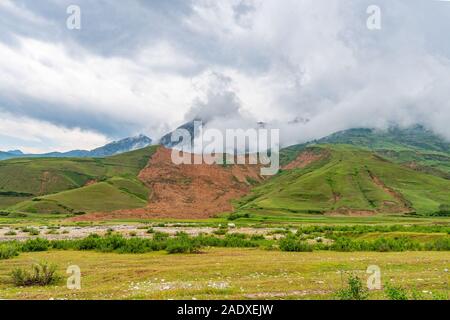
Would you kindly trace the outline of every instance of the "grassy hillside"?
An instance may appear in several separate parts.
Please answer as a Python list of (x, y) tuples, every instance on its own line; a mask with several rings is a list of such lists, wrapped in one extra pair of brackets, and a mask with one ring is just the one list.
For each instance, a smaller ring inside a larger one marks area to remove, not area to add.
[(368, 151), (345, 145), (325, 145), (313, 147), (304, 147), (305, 151), (317, 153), (317, 149), (322, 150), (327, 156), (310, 164), (303, 168), (284, 171), (264, 184), (254, 189), (252, 193), (238, 202), (237, 206), (240, 211), (246, 210), (255, 212), (326, 213), (358, 214), (363, 215), (382, 213), (415, 213), (423, 215), (437, 214), (441, 209), (450, 204), (450, 181), (442, 178), (413, 170), (388, 161)]
[(385, 131), (372, 129), (352, 129), (339, 132), (307, 144), (298, 145), (287, 148), (282, 152), (281, 157), (282, 163), (287, 163), (293, 160), (300, 151), (312, 144), (348, 144), (374, 151), (378, 154), (394, 162), (404, 164), (409, 166), (415, 170), (440, 176), (445, 178), (450, 179), (450, 143), (433, 133), (420, 126), (416, 126), (408, 129), (391, 128)]
[(48, 213), (83, 214), (89, 212), (102, 211), (109, 211), (144, 207), (147, 204), (148, 190), (140, 181), (130, 179), (115, 177), (115, 178), (76, 189), (36, 198), (32, 200), (22, 202), (10, 208), (13, 211), (33, 213)]
[[(150, 147), (106, 158), (66, 159), (45, 158), (33, 159), (23, 159), (9, 160), (0, 162), (0, 209), (4, 209), (23, 201), (28, 202), (12, 207), (13, 210), (26, 208), (31, 212), (44, 210), (46, 212), (64, 211), (65, 206), (74, 212), (97, 209), (99, 205), (91, 207), (90, 194), (105, 206), (113, 209), (127, 207), (119, 204), (130, 203), (131, 207), (137, 207), (142, 202), (146, 195), (145, 188), (136, 178), (140, 170), (144, 168), (156, 147)], [(107, 199), (111, 199), (111, 206), (109, 203)]]

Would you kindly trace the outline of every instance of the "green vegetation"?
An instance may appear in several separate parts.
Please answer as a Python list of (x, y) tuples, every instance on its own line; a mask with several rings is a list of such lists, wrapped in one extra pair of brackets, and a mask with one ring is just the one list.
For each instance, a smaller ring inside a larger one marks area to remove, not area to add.
[(57, 266), (44, 262), (33, 264), (30, 271), (21, 268), (17, 268), (12, 271), (11, 274), (12, 281), (14, 285), (19, 287), (30, 286), (45, 286), (55, 284), (59, 282), (61, 278), (56, 272)]
[(291, 216), (302, 213), (315, 214), (331, 213), (344, 215), (403, 214), (433, 215), (445, 209), (450, 200), (450, 181), (440, 177), (416, 171), (385, 160), (369, 152), (346, 145), (326, 145), (320, 147), (330, 155), (326, 159), (314, 162), (305, 168), (290, 170), (286, 170), (255, 189), (247, 196), (236, 202), (238, 212), (247, 212), (258, 215), (264, 215), (268, 212)]
[[(120, 178), (114, 178), (112, 182), (108, 181), (102, 182), (72, 190), (60, 192), (56, 194), (45, 196), (29, 201), (22, 202), (10, 208), (11, 210), (22, 212), (56, 214), (82, 214), (87, 212), (100, 211), (110, 211), (129, 208), (137, 208), (144, 207), (148, 202), (140, 197), (148, 192), (145, 187), (139, 181), (135, 180)], [(128, 191), (124, 188), (118, 187), (125, 184), (134, 187), (133, 191)], [(142, 193), (138, 196), (130, 192), (137, 192), (138, 189)]]
[(12, 258), (18, 256), (19, 254), (18, 245), (17, 247), (16, 243), (0, 243), (0, 260), (4, 260)]
[(371, 233), (356, 235), (349, 232), (333, 231), (327, 231), (323, 233), (305, 233), (300, 231), (293, 233), (287, 229), (271, 233), (283, 236), (275, 237), (252, 234), (230, 233), (223, 235), (208, 235), (202, 234), (195, 236), (190, 236), (183, 232), (179, 232), (174, 236), (161, 232), (154, 232), (151, 238), (144, 238), (138, 237), (136, 232), (130, 232), (127, 238), (115, 232), (111, 229), (103, 236), (96, 234), (80, 239), (64, 240), (50, 240), (42, 238), (31, 238), (22, 242), (13, 241), (5, 242), (0, 246), (0, 250), (2, 259), (14, 258), (19, 252), (35, 252), (53, 250), (72, 250), (126, 253), (144, 253), (163, 250), (169, 253), (196, 253), (205, 248), (212, 247), (258, 248), (291, 252), (332, 251), (347, 252), (368, 252), (372, 251), (381, 252), (430, 251), (450, 251), (450, 237), (446, 235), (437, 237), (431, 235), (420, 241), (406, 232), (400, 236), (378, 236), (372, 239), (368, 237)]
[(408, 300), (408, 295), (406, 290), (402, 287), (393, 285), (388, 283), (388, 284), (385, 285), (385, 289), (384, 290), (386, 295), (389, 300)]
[[(24, 253), (14, 259), (0, 261), (0, 295), (5, 299), (108, 299), (186, 299), (247, 299), (336, 299), (335, 292), (343, 286), (340, 270), (344, 273), (358, 275), (364, 284), (368, 276), (365, 271), (369, 265), (377, 264), (382, 271), (383, 278), (401, 286), (411, 292), (419, 292), (418, 299), (433, 299), (445, 295), (448, 290), (447, 281), (449, 276), (443, 270), (448, 267), (448, 252), (356, 253), (322, 251), (293, 253), (253, 248), (203, 248), (201, 254), (168, 254), (162, 251), (139, 254), (121, 254), (110, 252), (53, 250), (49, 252)], [(80, 290), (71, 290), (66, 287), (64, 282), (56, 286), (34, 287), (16, 287), (10, 280), (11, 271), (16, 268), (29, 269), (30, 261), (47, 261), (58, 266), (58, 273), (67, 277), (65, 268), (75, 263), (80, 266), (82, 275)], [(387, 299), (383, 289), (369, 292), (369, 299)]]
[(94, 211), (110, 211), (127, 208), (136, 208), (146, 206), (149, 190), (137, 179), (137, 175), (144, 166), (157, 147), (148, 147), (142, 149), (106, 158), (92, 158), (73, 159), (49, 158), (19, 159), (0, 161), (0, 208), (7, 209), (7, 212), (22, 212), (28, 214), (38, 213), (43, 214), (81, 214)]
[(313, 251), (313, 246), (308, 244), (306, 241), (302, 241), (295, 237), (290, 235), (286, 236), (288, 237), (283, 238), (280, 242), (279, 246), (282, 251), (297, 252), (309, 252)]
[[(420, 126), (403, 129), (394, 127), (387, 130), (361, 129), (352, 129), (336, 133), (322, 139), (311, 142), (314, 144), (348, 144), (360, 148), (364, 148), (375, 152), (395, 162), (405, 164), (412, 165), (416, 170), (438, 175), (450, 179), (450, 143), (433, 133)], [(293, 160), (298, 152), (305, 148), (307, 144), (288, 147), (282, 155), (281, 160), (285, 158)]]
[(369, 296), (368, 290), (365, 287), (361, 280), (358, 276), (351, 274), (353, 275), (349, 275), (347, 282), (347, 286), (337, 291), (336, 296), (341, 300), (367, 300)]

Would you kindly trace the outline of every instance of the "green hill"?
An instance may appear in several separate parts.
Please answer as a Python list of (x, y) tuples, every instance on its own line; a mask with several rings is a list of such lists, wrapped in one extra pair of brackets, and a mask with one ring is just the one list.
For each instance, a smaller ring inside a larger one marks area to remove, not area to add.
[(106, 158), (67, 158), (63, 159), (47, 158), (7, 160), (0, 162), (0, 209), (9, 208), (14, 211), (37, 212), (56, 212), (60, 213), (93, 211), (103, 209), (112, 210), (124, 208), (144, 206), (146, 202), (147, 189), (136, 178), (141, 169), (145, 167), (150, 157), (157, 147), (148, 147), (142, 149)]
[(115, 177), (108, 180), (72, 190), (64, 191), (54, 194), (36, 198), (32, 200), (21, 202), (9, 208), (11, 211), (18, 212), (36, 213), (57, 214), (81, 214), (98, 211), (106, 212), (115, 210), (145, 207), (147, 205), (148, 189), (138, 180)]
[[(372, 214), (384, 214), (415, 213), (423, 215), (439, 214), (450, 202), (450, 181), (440, 177), (413, 170), (386, 160), (370, 151), (357, 148), (347, 145), (319, 145), (311, 147), (304, 147), (300, 153), (321, 154), (320, 158), (302, 168), (295, 168), (291, 170), (284, 170), (278, 175), (262, 185), (255, 188), (251, 194), (237, 202), (237, 208), (241, 211), (245, 210), (255, 212), (313, 213)], [(295, 159), (293, 148), (282, 153), (285, 164), (288, 158)]]
[(397, 127), (393, 127), (387, 130), (365, 129), (351, 129), (335, 133), (327, 137), (309, 143), (289, 147), (283, 150), (281, 161), (287, 163), (293, 160), (298, 153), (309, 145), (314, 144), (347, 144), (374, 151), (378, 154), (394, 162), (404, 164), (409, 166), (415, 170), (440, 176), (445, 178), (450, 179), (450, 143), (446, 141), (437, 135), (421, 126), (416, 126), (406, 129), (401, 129)]

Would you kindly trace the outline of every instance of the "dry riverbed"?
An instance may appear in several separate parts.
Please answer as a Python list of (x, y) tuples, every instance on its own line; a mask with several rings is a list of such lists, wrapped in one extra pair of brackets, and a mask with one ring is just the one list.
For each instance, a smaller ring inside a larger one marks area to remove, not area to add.
[[(178, 232), (184, 232), (192, 236), (196, 236), (200, 234), (213, 234), (219, 228), (209, 227), (193, 227), (173, 226), (169, 225), (164, 227), (147, 225), (135, 225), (119, 224), (121, 225), (107, 226), (62, 226), (57, 228), (45, 226), (29, 226), (27, 229), (15, 227), (0, 227), (0, 242), (14, 240), (23, 241), (35, 237), (45, 238), (51, 240), (63, 240), (83, 238), (93, 234), (103, 235), (112, 231), (121, 234), (126, 237), (136, 236), (146, 238), (151, 238), (152, 234), (147, 231), (151, 228), (155, 232), (162, 232), (174, 235)], [(279, 228), (248, 228), (250, 227), (238, 228), (230, 227), (227, 233), (240, 233), (252, 235), (262, 235), (270, 237), (278, 237), (277, 230), (284, 230)], [(34, 234), (27, 232), (31, 229), (38, 230), (39, 234)]]

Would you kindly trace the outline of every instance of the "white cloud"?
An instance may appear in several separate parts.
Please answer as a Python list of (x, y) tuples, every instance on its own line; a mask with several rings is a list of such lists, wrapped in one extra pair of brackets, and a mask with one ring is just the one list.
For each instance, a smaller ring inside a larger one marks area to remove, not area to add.
[[(61, 114), (67, 112), (105, 116), (105, 121), (115, 121), (135, 125), (138, 130), (163, 122), (172, 123), (183, 118), (183, 110), (187, 109), (192, 98), (190, 79), (172, 72), (164, 73), (157, 69), (166, 65), (183, 67), (188, 64), (187, 59), (179, 58), (166, 44), (155, 48), (146, 48), (136, 60), (120, 58), (106, 58), (91, 54), (81, 48), (76, 48), (76, 52), (70, 52), (60, 44), (47, 43), (29, 38), (20, 38), (20, 46), (12, 48), (0, 42), (0, 91), (3, 96), (15, 96), (27, 98), (58, 106), (54, 113)], [(45, 114), (42, 116), (52, 118), (55, 114)], [(161, 59), (164, 64), (157, 64)], [(36, 108), (30, 105), (25, 108)]]
[[(0, 149), (7, 150), (16, 149), (20, 149), (25, 152), (34, 153), (41, 153), (55, 151), (67, 151), (77, 149), (81, 149), (90, 150), (103, 145), (108, 141), (104, 135), (91, 131), (87, 131), (76, 128), (66, 128), (54, 125), (50, 123), (36, 120), (24, 117), (19, 117), (5, 113), (0, 113)], [(15, 145), (3, 143), (7, 140), (16, 143)]]
[[(378, 0), (382, 10), (382, 31), (369, 31), (366, 27), (366, 8), (372, 2), (347, 0), (336, 1), (298, 0), (241, 0), (220, 1), (194, 0), (191, 10), (182, 10), (175, 15), (158, 19), (162, 11), (149, 4), (144, 9), (138, 1), (127, 7), (127, 14), (120, 16), (119, 3), (114, 3), (113, 21), (106, 21), (109, 17), (93, 4), (84, 5), (88, 17), (98, 19), (98, 26), (106, 26), (101, 43), (126, 45), (128, 38), (130, 50), (118, 50), (105, 55), (98, 52), (95, 42), (101, 30), (80, 30), (80, 37), (70, 35), (57, 41), (49, 35), (47, 40), (40, 36), (9, 34), (19, 41), (13, 45), (0, 40), (0, 97), (0, 110), (52, 123), (58, 127), (78, 127), (110, 136), (112, 130), (119, 130), (121, 134), (144, 132), (156, 139), (164, 132), (199, 114), (214, 119), (209, 126), (252, 126), (258, 121), (270, 122), (272, 126), (280, 128), (284, 144), (302, 142), (340, 130), (357, 126), (384, 127), (394, 123), (402, 125), (421, 123), (450, 139), (450, 92), (450, 47), (445, 40), (446, 31), (450, 31), (450, 8), (445, 3)], [(40, 15), (29, 9), (22, 18), (26, 23), (39, 25)], [(298, 117), (310, 119), (306, 124), (286, 124)], [(147, 16), (163, 22), (155, 37), (154, 21)], [(8, 9), (18, 15), (17, 6), (7, 1)], [(118, 35), (111, 31), (115, 23), (132, 29), (117, 28)], [(211, 73), (228, 80), (219, 85)], [(144, 31), (151, 26), (151, 33), (147, 38)], [(41, 139), (44, 148), (47, 140)]]

